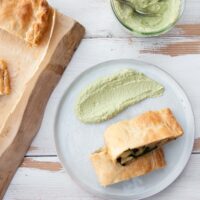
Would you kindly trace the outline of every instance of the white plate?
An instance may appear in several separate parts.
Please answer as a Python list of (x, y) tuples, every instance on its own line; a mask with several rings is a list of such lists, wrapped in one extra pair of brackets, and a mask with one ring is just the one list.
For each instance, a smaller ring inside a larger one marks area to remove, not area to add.
[[(190, 103), (181, 87), (166, 73), (154, 65), (134, 60), (123, 59), (105, 62), (97, 65), (89, 69), (76, 78), (72, 84), (67, 89), (64, 93), (59, 106), (55, 120), (55, 141), (58, 155), (64, 167), (71, 177), (80, 185), (88, 191), (96, 195), (104, 198), (121, 199), (140, 199), (148, 197), (161, 191), (173, 182), (180, 174), (184, 168), (190, 156), (194, 140), (194, 118)], [(170, 107), (178, 120), (184, 129), (184, 136), (164, 146), (164, 149), (167, 165), (164, 169), (158, 170), (147, 175), (140, 177), (104, 188), (99, 185), (98, 181), (89, 159), (89, 155), (97, 149), (103, 146), (103, 134), (106, 127), (111, 124), (124, 119), (129, 119), (143, 112), (150, 110), (156, 110), (167, 107)], [(75, 101), (81, 90), (93, 81), (101, 77), (107, 76), (124, 68), (131, 68), (141, 72), (164, 85), (165, 89), (165, 94), (161, 97), (148, 99), (130, 107), (112, 119), (96, 125), (88, 125), (81, 122), (76, 118), (74, 111)]]

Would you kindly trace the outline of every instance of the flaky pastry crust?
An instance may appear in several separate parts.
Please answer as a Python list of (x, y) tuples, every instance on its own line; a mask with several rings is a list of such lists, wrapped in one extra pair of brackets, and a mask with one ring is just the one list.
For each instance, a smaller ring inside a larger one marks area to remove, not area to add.
[(0, 60), (0, 95), (9, 95), (11, 91), (10, 80), (9, 73), (7, 68), (7, 64), (2, 60)]
[(32, 45), (35, 45), (39, 43), (47, 30), (48, 26), (48, 22), (49, 16), (51, 12), (49, 11), (51, 10), (46, 0), (0, 0), (0, 28), (10, 33), (23, 39)]
[(171, 140), (181, 136), (183, 134), (183, 130), (177, 121), (172, 112), (169, 108), (168, 108), (157, 111), (149, 111), (142, 114), (130, 120), (122, 121), (112, 125), (108, 127), (104, 134), (105, 144), (108, 149), (108, 153), (110, 154), (111, 159), (115, 162), (120, 155), (124, 152), (130, 149), (139, 148), (154, 143), (158, 143), (162, 141), (167, 142)]
[(122, 166), (118, 163), (113, 163), (108, 154), (106, 148), (103, 148), (103, 149), (99, 151), (92, 154), (90, 158), (92, 162), (92, 164), (94, 168), (99, 181), (102, 186), (106, 186), (109, 185), (123, 181), (128, 180), (132, 178), (144, 175), (158, 169), (165, 167), (166, 164), (163, 151), (161, 148), (153, 151), (143, 156), (136, 159), (136, 160), (125, 166)]

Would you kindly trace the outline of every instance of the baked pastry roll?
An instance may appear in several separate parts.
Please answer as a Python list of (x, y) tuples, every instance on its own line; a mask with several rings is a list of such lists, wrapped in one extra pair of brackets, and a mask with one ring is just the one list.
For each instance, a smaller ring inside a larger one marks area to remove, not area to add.
[(2, 60), (0, 60), (0, 95), (9, 95), (11, 91), (10, 82), (9, 71), (8, 73), (7, 64)]
[(168, 108), (157, 111), (149, 111), (142, 114), (130, 120), (122, 121), (112, 125), (108, 127), (104, 134), (105, 144), (108, 149), (108, 152), (111, 158), (114, 162), (118, 162), (122, 165), (126, 165), (131, 161), (159, 147), (165, 143), (170, 141), (179, 137), (183, 134), (183, 130), (176, 120), (173, 114), (169, 108)]
[(158, 169), (165, 167), (166, 164), (163, 151), (161, 148), (155, 150), (143, 156), (139, 157), (134, 161), (132, 161), (129, 165), (123, 166), (118, 163), (114, 163), (110, 158), (105, 148), (102, 149), (92, 154), (90, 158), (92, 162), (94, 168), (99, 181), (102, 186), (106, 186), (109, 185), (123, 181), (128, 180), (135, 177), (141, 176)]
[(23, 39), (29, 43), (33, 45), (38, 44), (42, 38), (47, 29), (48, 25), (48, 21), (50, 13), (50, 8), (46, 0), (0, 0), (0, 28), (10, 33)]

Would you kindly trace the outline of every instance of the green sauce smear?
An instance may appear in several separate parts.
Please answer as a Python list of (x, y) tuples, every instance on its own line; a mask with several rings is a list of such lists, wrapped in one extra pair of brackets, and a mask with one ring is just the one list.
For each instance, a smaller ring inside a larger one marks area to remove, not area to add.
[(99, 123), (112, 118), (125, 109), (131, 105), (135, 104), (147, 98), (153, 97), (157, 97), (163, 94), (164, 90), (163, 86), (157, 82), (149, 78), (142, 73), (135, 71), (131, 69), (126, 69), (120, 71), (117, 73), (107, 77), (101, 78), (92, 83), (85, 88), (81, 93), (76, 101), (75, 110), (77, 116), (82, 122), (87, 123)]

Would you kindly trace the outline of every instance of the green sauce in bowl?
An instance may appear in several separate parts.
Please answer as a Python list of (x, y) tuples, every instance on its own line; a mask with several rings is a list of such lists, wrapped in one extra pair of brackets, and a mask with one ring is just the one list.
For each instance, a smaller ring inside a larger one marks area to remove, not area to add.
[[(150, 36), (159, 35), (169, 30), (176, 22), (181, 14), (182, 10), (182, 1), (180, 0), (126, 0), (130, 2), (135, 8), (135, 10), (133, 9), (129, 6), (116, 0), (111, 0), (111, 4), (114, 12), (117, 18), (121, 23), (123, 25), (131, 31), (137, 35), (142, 36)], [(144, 12), (149, 14), (140, 14)]]

